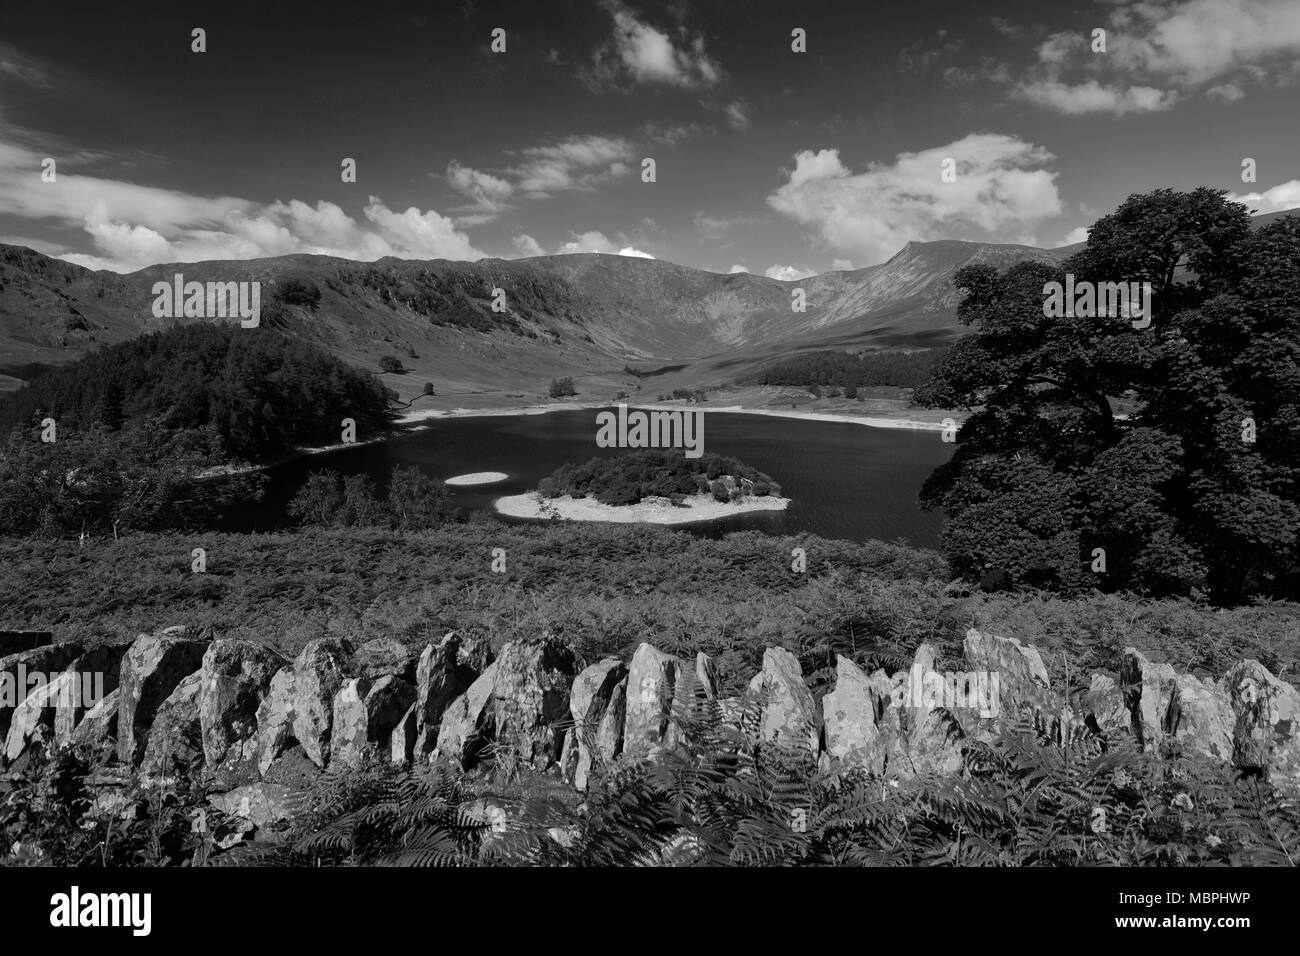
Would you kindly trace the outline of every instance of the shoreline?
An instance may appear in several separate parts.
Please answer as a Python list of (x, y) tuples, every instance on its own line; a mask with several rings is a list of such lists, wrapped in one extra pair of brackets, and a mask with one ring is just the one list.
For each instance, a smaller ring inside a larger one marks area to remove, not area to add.
[(708, 522), (743, 514), (785, 511), (792, 499), (774, 496), (747, 496), (741, 503), (717, 502), (710, 494), (702, 493), (685, 499), (685, 506), (677, 506), (662, 498), (647, 499), (632, 505), (615, 506), (604, 504), (590, 498), (576, 499), (567, 496), (543, 500), (536, 491), (516, 495), (504, 496), (493, 501), (493, 511), (506, 517), (558, 521), (580, 521), (625, 524), (646, 523), (670, 526)]
[[(420, 430), (427, 423), (447, 419), (503, 417), (539, 415), (562, 411), (594, 411), (618, 406), (618, 401), (609, 400), (597, 402), (535, 404), (482, 408), (427, 409), (407, 412), (393, 420), (391, 433), (350, 443), (339, 443), (323, 446), (307, 446), (284, 452), (266, 461), (241, 467), (225, 466), (208, 469), (197, 475), (202, 479), (261, 471), (305, 457), (319, 455), (383, 442), (403, 434)], [(840, 422), (868, 427), (930, 431), (942, 431), (943, 423), (899, 418), (823, 412), (745, 407), (741, 405), (702, 407), (685, 404), (623, 402), (629, 409), (679, 411), (693, 411), (761, 416), (827, 422)]]
[(911, 419), (836, 413), (746, 407), (741, 405), (704, 407), (681, 404), (604, 401), (584, 403), (535, 405), (474, 409), (460, 407), (452, 409), (430, 409), (406, 414), (397, 420), (401, 425), (416, 425), (425, 421), (453, 418), (494, 417), (522, 415), (539, 415), (559, 411), (576, 411), (606, 409), (626, 404), (629, 409), (650, 410), (678, 410), (751, 415), (830, 422), (843, 422), (871, 427), (942, 431), (945, 426), (940, 422), (930, 422)]

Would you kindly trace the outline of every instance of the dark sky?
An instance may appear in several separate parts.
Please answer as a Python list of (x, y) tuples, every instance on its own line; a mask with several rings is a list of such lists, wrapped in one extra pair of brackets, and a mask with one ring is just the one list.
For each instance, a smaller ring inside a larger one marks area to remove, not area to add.
[[(24, 244), (96, 268), (134, 269), (150, 263), (315, 251), (354, 257), (474, 258), (579, 251), (641, 253), (719, 272), (736, 267), (783, 276), (883, 262), (910, 239), (963, 238), (1061, 245), (1132, 192), (1207, 184), (1231, 190), (1262, 211), (1300, 206), (1300, 3), (1295, 0), (1169, 0), (1140, 3), (891, 3), (748, 0), (654, 3), (608, 0), (500, 2), (7, 5), (0, 27), (0, 241)], [(791, 30), (807, 30), (807, 53), (791, 52)], [(207, 53), (190, 52), (194, 27), (206, 29)], [(341, 182), (340, 161), (357, 161), (357, 183)], [(491, 31), (506, 30), (506, 53), (490, 52)], [(1092, 29), (1106, 28), (1106, 52), (1090, 50)], [(641, 182), (643, 158), (655, 158), (657, 182)], [(1258, 181), (1241, 181), (1245, 157), (1256, 160)], [(56, 160), (56, 181), (40, 181), (44, 158)], [(955, 182), (942, 181), (943, 160), (953, 159)]]

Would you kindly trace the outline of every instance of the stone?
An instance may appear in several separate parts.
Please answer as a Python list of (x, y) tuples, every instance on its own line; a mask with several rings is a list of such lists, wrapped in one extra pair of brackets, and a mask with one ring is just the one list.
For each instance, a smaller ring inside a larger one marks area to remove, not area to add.
[(554, 639), (535, 640), (510, 642), (502, 647), (495, 663), (495, 679), (493, 687), (495, 736), (499, 748), (508, 748), (536, 770), (542, 771), (559, 760), (565, 727), (570, 711), (570, 687), (574, 678), (575, 665), (572, 650)]
[(201, 675), (196, 672), (184, 678), (154, 712), (139, 765), (141, 783), (148, 787), (175, 786), (201, 769), (204, 761), (202, 738), (198, 713), (198, 703), (201, 686)]
[(280, 655), (265, 646), (246, 641), (220, 639), (212, 642), (204, 653), (201, 666), (198, 710), (205, 761), (210, 768), (235, 777), (255, 773), (258, 761), (258, 711), (274, 676), (286, 662)]
[(117, 738), (119, 759), (126, 763), (136, 763), (144, 752), (157, 711), (183, 681), (199, 669), (206, 646), (205, 642), (188, 638), (174, 632), (140, 636), (127, 650), (122, 658), (120, 671), (119, 722)]
[(262, 778), (265, 783), (283, 784), (293, 790), (303, 790), (324, 773), (307, 755), (301, 745), (295, 744), (273, 760), (263, 771)]
[(335, 697), (342, 685), (352, 649), (348, 642), (333, 638), (320, 638), (309, 642), (294, 660), (293, 705), (293, 735), (313, 762), (319, 767), (324, 767), (329, 759)]
[(1091, 729), (1105, 738), (1109, 738), (1119, 733), (1131, 730), (1131, 716), (1128, 710), (1122, 690), (1111, 677), (1103, 674), (1094, 674), (1091, 678), (1089, 688), (1083, 695), (1082, 704), (1085, 722), (1091, 716), (1092, 722)]
[[(415, 754), (420, 760), (433, 750), (437, 743), (441, 719), (448, 706), (468, 689), (481, 672), (467, 662), (461, 638), (451, 631), (437, 644), (427, 645), (419, 655), (416, 676), (416, 733)], [(475, 659), (482, 659), (481, 647), (480, 652)]]
[(1176, 674), (1162, 728), (1164, 734), (1180, 743), (1185, 750), (1227, 761), (1233, 757), (1233, 745), (1234, 713), (1227, 695), (1217, 683), (1211, 680), (1202, 680), (1187, 674)]
[(79, 678), (75, 672), (62, 672), (47, 683), (43, 682), (36, 686), (14, 710), (4, 747), (3, 757), (9, 762), (17, 760), (32, 742), (53, 742), (56, 709), (70, 708), (72, 698), (80, 694)]
[(434, 754), (438, 758), (455, 760), (467, 769), (477, 761), (486, 747), (494, 738), (495, 712), (493, 694), (497, 665), (495, 661), (476, 679), (464, 693), (451, 702), (442, 714)]
[(1163, 739), (1164, 718), (1168, 711), (1174, 685), (1174, 670), (1170, 664), (1153, 664), (1137, 648), (1127, 647), (1121, 655), (1120, 681), (1134, 736), (1139, 746), (1144, 749), (1157, 748)]
[(416, 725), (418, 703), (412, 703), (393, 729), (391, 734), (389, 752), (393, 763), (404, 766), (410, 765), (414, 758), (415, 745), (417, 733)]
[(642, 643), (634, 653), (628, 669), (623, 740), (623, 753), (631, 759), (640, 759), (648, 756), (663, 745), (670, 726), (670, 717), (682, 661), (677, 658), (659, 651), (647, 643)]
[(264, 775), (273, 762), (290, 749), (299, 745), (294, 733), (295, 674), (292, 665), (281, 668), (274, 674), (257, 710), (257, 758), (259, 771)]
[[(570, 695), (570, 712), (573, 722), (573, 767), (565, 775), (579, 791), (586, 791), (589, 774), (595, 762), (607, 762), (615, 759), (617, 747), (611, 747), (608, 753), (600, 749), (599, 730), (616, 688), (621, 684), (625, 685), (628, 669), (616, 658), (607, 658), (586, 668), (574, 679)], [(568, 761), (561, 759), (562, 766)]]
[(75, 729), (87, 712), (117, 688), (120, 681), (121, 661), (128, 648), (128, 644), (104, 644), (91, 649), (76, 659), (67, 669), (79, 675), (81, 693), (71, 695), (71, 705), (57, 708), (55, 716), (54, 735), (56, 743), (65, 743), (70, 740)]
[(257, 781), (225, 792), (208, 795), (208, 802), (227, 816), (248, 821), (260, 829), (289, 818), (291, 814), (289, 804), (289, 789), (282, 785)]
[(0, 740), (5, 739), (16, 708), (25, 700), (34, 686), (29, 680), (33, 675), (39, 674), (48, 676), (62, 671), (84, 652), (82, 646), (74, 642), (63, 643), (40, 646), (3, 657), (0, 661)]
[(109, 693), (97, 704), (86, 712), (69, 737), (69, 742), (74, 746), (87, 746), (96, 750), (111, 744), (115, 746), (115, 735), (117, 731), (120, 688)]
[(409, 684), (416, 684), (417, 666), (421, 656), (421, 649), (406, 644), (393, 637), (379, 637), (366, 642), (358, 647), (354, 656), (351, 670), (352, 674), (375, 681), (385, 676), (397, 676)]
[(777, 743), (789, 747), (808, 747), (814, 755), (818, 752), (820, 735), (820, 716), (802, 676), (801, 666), (792, 653), (782, 647), (768, 647), (764, 653), (762, 668), (749, 684), (749, 690), (761, 703), (761, 715), (758, 731), (760, 741)]
[(1277, 678), (1258, 661), (1248, 659), (1234, 664), (1221, 681), (1233, 712), (1233, 764), (1244, 771), (1295, 785), (1300, 783), (1300, 695), (1294, 686)]
[(859, 766), (875, 774), (882, 774), (885, 769), (889, 741), (883, 739), (877, 724), (877, 711), (881, 694), (879, 686), (848, 658), (837, 654), (835, 688), (822, 699), (825, 751), (834, 759), (847, 766)]
[(984, 633), (971, 627), (966, 634), (963, 647), (965, 659), (971, 668), (999, 690), (993, 709), (997, 716), (1013, 720), (1024, 710), (1055, 710), (1050, 697), (1050, 677), (1037, 649), (1031, 645), (1024, 645), (1016, 638), (1008, 638)]
[(600, 720), (591, 747), (593, 754), (608, 762), (615, 760), (623, 751), (627, 695), (629, 678), (625, 676), (612, 690), (608, 704)]

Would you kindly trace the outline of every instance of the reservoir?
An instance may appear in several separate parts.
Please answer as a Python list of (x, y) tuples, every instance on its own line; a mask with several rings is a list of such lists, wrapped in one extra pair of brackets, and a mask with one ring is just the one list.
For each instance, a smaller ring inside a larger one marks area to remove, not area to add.
[[(950, 457), (954, 446), (941, 441), (940, 432), (712, 411), (705, 416), (704, 451), (732, 456), (772, 476), (792, 503), (786, 511), (743, 515), (702, 526), (688, 526), (697, 533), (713, 535), (736, 530), (757, 530), (783, 534), (809, 532), (825, 538), (902, 540), (919, 547), (936, 547), (942, 520), (939, 512), (922, 512), (915, 501), (927, 476)], [(416, 430), (390, 440), (302, 458), (269, 469), (265, 499), (224, 522), (230, 530), (269, 530), (291, 524), (284, 508), (311, 471), (328, 468), (347, 474), (368, 473), (381, 491), (394, 465), (415, 465), (440, 480), (474, 472), (503, 472), (509, 477), (493, 485), (449, 488), (453, 503), (461, 509), (490, 511), (495, 498), (529, 491), (561, 465), (621, 452), (596, 446), (596, 408), (542, 414), (435, 419)]]

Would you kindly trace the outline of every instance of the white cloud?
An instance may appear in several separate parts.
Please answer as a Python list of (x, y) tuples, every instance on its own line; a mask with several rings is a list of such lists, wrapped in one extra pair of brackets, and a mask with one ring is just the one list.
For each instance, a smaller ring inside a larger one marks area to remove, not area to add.
[(1067, 246), (1087, 241), (1090, 227), (1084, 226), (1079, 226), (1071, 230), (1057, 245), (1057, 247)]
[(448, 183), (457, 191), (472, 201), (470, 205), (457, 210), (457, 225), (472, 226), (495, 220), (503, 211), (514, 190), (512, 185), (505, 179), (462, 165), (454, 159), (448, 164), (446, 174)]
[(555, 192), (590, 189), (600, 183), (628, 173), (635, 155), (632, 143), (621, 138), (592, 135), (571, 137), (554, 144), (528, 148), (523, 151), (524, 163), (510, 171), (516, 178), (515, 186), (521, 192), (534, 197), (545, 197)]
[(0, 144), (0, 214), (82, 228), (93, 245), (94, 253), (66, 252), (61, 258), (92, 268), (126, 272), (157, 263), (252, 258), (298, 253), (331, 255), (366, 261), (382, 257), (478, 259), (485, 255), (447, 218), (432, 210), (422, 211), (414, 207), (396, 213), (373, 195), (363, 210), (364, 222), (358, 222), (333, 203), (319, 200), (314, 206), (299, 200), (261, 204), (234, 197), (206, 197), (125, 182), (69, 173), (60, 168), (54, 184), (40, 181), (40, 153), (9, 144)]
[(728, 104), (723, 110), (723, 114), (729, 126), (734, 130), (743, 131), (749, 128), (750, 124), (748, 104), (741, 98)]
[(1244, 203), (1261, 213), (1265, 213), (1300, 208), (1300, 180), (1291, 180), (1261, 192), (1242, 194), (1231, 193), (1226, 197), (1230, 200)]
[(701, 88), (713, 85), (722, 77), (720, 67), (705, 53), (703, 37), (683, 38), (679, 45), (665, 33), (641, 20), (626, 6), (618, 0), (607, 0), (605, 5), (613, 20), (613, 34), (609, 42), (597, 52), (595, 75), (600, 82), (613, 83), (624, 77), (634, 83), (661, 84), (685, 88)]
[(851, 260), (840, 258), (835, 258), (832, 263), (832, 271), (852, 271), (856, 268)]
[(795, 281), (815, 275), (815, 271), (802, 266), (772, 265), (766, 269), (764, 274), (769, 278), (785, 281)]
[[(951, 238), (962, 232), (993, 241), (1032, 242), (1036, 225), (1060, 214), (1062, 207), (1055, 183), (1056, 172), (1036, 168), (1055, 158), (1048, 150), (1005, 134), (977, 133), (944, 146), (898, 155), (892, 165), (874, 163), (861, 173), (851, 173), (835, 149), (799, 152), (784, 184), (767, 197), (768, 204), (778, 212), (813, 229), (827, 246), (860, 264), (872, 264), (888, 258), (909, 241)], [(941, 180), (942, 161), (948, 157), (956, 160), (956, 182), (946, 183)]]
[(512, 244), (521, 257), (527, 257), (542, 256), (546, 254), (544, 249), (529, 235), (525, 234), (521, 234), (512, 238)]
[(1017, 97), (1040, 106), (1047, 107), (1066, 115), (1103, 112), (1115, 115), (1156, 112), (1168, 109), (1177, 101), (1178, 95), (1175, 91), (1165, 91), (1145, 86), (1116, 87), (1104, 86), (1094, 79), (1074, 86), (1054, 80), (1041, 80), (1021, 84), (1014, 92)]
[(638, 258), (655, 259), (653, 255), (638, 249), (628, 244), (620, 247), (605, 236), (602, 232), (594, 230), (579, 234), (574, 233), (571, 240), (564, 243), (556, 250), (556, 254), (595, 253), (613, 254)]
[[(1294, 61), (1300, 56), (1300, 5), (1293, 0), (1145, 0), (1115, 3), (1101, 25), (1107, 29), (1107, 51), (1093, 54), (1089, 31), (1053, 34), (1038, 47), (1036, 73), (1013, 90), (1016, 97), (1070, 115), (1092, 112), (1141, 113), (1165, 109), (1195, 89), (1214, 82), (1205, 95), (1230, 102), (1245, 97), (1244, 82), (1295, 84)], [(1111, 74), (1110, 82), (1100, 82), (1095, 76)]]
[(733, 264), (728, 271), (728, 274), (749, 273), (749, 269), (742, 265), (738, 264)]

